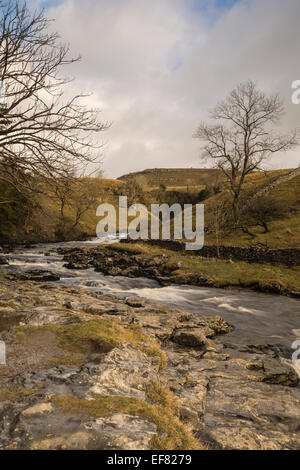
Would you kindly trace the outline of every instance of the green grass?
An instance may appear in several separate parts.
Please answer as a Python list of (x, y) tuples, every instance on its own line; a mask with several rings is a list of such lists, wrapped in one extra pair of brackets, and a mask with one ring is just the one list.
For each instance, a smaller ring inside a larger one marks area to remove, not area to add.
[[(256, 236), (253, 240), (247, 235), (240, 230), (234, 231), (223, 237), (220, 244), (231, 246), (239, 246), (248, 247), (252, 242), (264, 245), (271, 249), (300, 248), (300, 212), (299, 214), (290, 216), (280, 220), (274, 221), (269, 224), (270, 232), (268, 233), (262, 233), (263, 229), (260, 227), (251, 227), (250, 230)], [(206, 244), (216, 244), (215, 236), (212, 233), (205, 236)]]
[[(214, 227), (215, 211), (216, 206), (220, 204), (230, 206), (231, 196), (227, 184), (222, 176), (216, 169), (187, 169), (152, 169), (126, 175), (121, 180), (128, 180), (133, 179), (143, 187), (147, 194), (159, 192), (162, 196), (164, 192), (160, 190), (160, 185), (164, 185), (166, 189), (165, 194), (171, 191), (187, 192), (187, 187), (189, 192), (198, 192), (202, 189), (216, 185), (220, 187), (221, 192), (210, 197), (204, 201), (205, 207), (205, 227), (209, 229), (205, 235), (205, 244), (217, 244)], [(220, 238), (219, 244), (241, 246), (248, 246), (253, 243), (260, 243), (272, 248), (300, 247), (300, 174), (291, 180), (280, 184), (271, 190), (268, 195), (283, 202), (286, 207), (286, 215), (282, 218), (269, 223), (270, 233), (263, 233), (262, 226), (249, 226), (250, 231), (255, 235), (253, 239), (241, 230), (233, 230), (229, 233), (223, 233)], [(274, 180), (289, 173), (293, 169), (286, 169), (263, 172), (256, 172), (247, 176), (243, 188), (243, 197), (245, 201), (259, 190)]]
[(13, 400), (17, 400), (34, 394), (39, 390), (37, 389), (26, 389), (19, 386), (13, 386), (8, 385), (0, 387), (0, 402), (4, 401)]
[(177, 272), (193, 272), (207, 275), (215, 279), (217, 285), (221, 287), (230, 286), (250, 285), (259, 283), (262, 287), (275, 282), (281, 284), (283, 288), (290, 290), (300, 290), (300, 266), (290, 268), (285, 266), (276, 266), (269, 264), (264, 264), (248, 263), (240, 261), (236, 261), (232, 264), (225, 260), (211, 260), (209, 259), (200, 261), (195, 258), (193, 259), (187, 259), (183, 260), (183, 267)]
[[(258, 226), (251, 226), (250, 230), (255, 236), (254, 240), (240, 230), (234, 230), (227, 234), (223, 234), (219, 244), (238, 246), (248, 246), (252, 243), (260, 243), (265, 245), (272, 249), (281, 248), (300, 247), (300, 174), (289, 181), (280, 184), (268, 192), (267, 195), (279, 200), (286, 206), (286, 215), (280, 219), (268, 223), (270, 231), (267, 233), (261, 233), (265, 230)], [(271, 181), (290, 172), (292, 170), (277, 170), (265, 173), (255, 173), (248, 176), (244, 189), (245, 193), (244, 200), (261, 188), (265, 186)], [(209, 198), (204, 202), (205, 206), (205, 226), (208, 227), (212, 224), (215, 206), (222, 204), (230, 205), (230, 192), (226, 190)], [(205, 244), (216, 244), (216, 238), (213, 230), (205, 235)]]
[(192, 433), (188, 429), (179, 419), (176, 415), (177, 409), (177, 400), (173, 393), (168, 389), (157, 383), (150, 385), (146, 391), (147, 401), (138, 398), (119, 396), (110, 396), (102, 397), (91, 400), (83, 400), (73, 397), (55, 397), (51, 400), (63, 413), (72, 415), (89, 416), (100, 418), (116, 413), (124, 413), (143, 418), (153, 423), (157, 426), (157, 433), (152, 439), (151, 448), (154, 450), (195, 450), (204, 449), (203, 445), (193, 437)]
[[(47, 329), (55, 333), (57, 342), (67, 351), (88, 354), (93, 350), (98, 352), (105, 353), (118, 346), (123, 342), (127, 342), (141, 351), (150, 356), (157, 356), (160, 360), (160, 369), (166, 368), (167, 360), (166, 355), (160, 348), (158, 344), (153, 341), (142, 331), (138, 325), (131, 325), (124, 327), (109, 319), (96, 318), (98, 319), (67, 325), (24, 326), (16, 328), (21, 342), (22, 336), (26, 331), (34, 329)], [(57, 361), (63, 361), (63, 358), (58, 358)], [(67, 354), (66, 359), (70, 358)]]
[(133, 243), (129, 245), (121, 244), (110, 245), (110, 249), (122, 250), (134, 253), (140, 252), (138, 256), (145, 257), (149, 257), (165, 253), (168, 257), (168, 262), (172, 264), (179, 263), (182, 265), (173, 274), (184, 274), (189, 273), (202, 274), (212, 278), (215, 282), (215, 286), (219, 287), (234, 286), (248, 286), (250, 287), (256, 283), (263, 287), (275, 283), (281, 284), (283, 289), (300, 291), (300, 266), (290, 267), (279, 265), (249, 263), (241, 261), (236, 261), (232, 263), (221, 259), (201, 259), (196, 255), (192, 255), (187, 252), (176, 252), (162, 248), (141, 243)]

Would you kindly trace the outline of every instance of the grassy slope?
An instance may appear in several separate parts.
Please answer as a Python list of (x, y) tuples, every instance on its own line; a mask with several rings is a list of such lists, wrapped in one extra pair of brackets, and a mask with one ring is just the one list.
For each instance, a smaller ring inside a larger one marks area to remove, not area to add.
[[(123, 181), (100, 178), (93, 180), (93, 184), (99, 184), (99, 197), (96, 203), (83, 215), (79, 228), (90, 236), (95, 236), (96, 226), (100, 218), (96, 217), (96, 207), (103, 202), (110, 202), (117, 208), (118, 202), (116, 195), (126, 180), (141, 175), (147, 182), (146, 191), (152, 191), (161, 184), (165, 184), (168, 190), (186, 191), (188, 184), (191, 191), (201, 189), (207, 185), (212, 185), (219, 181), (216, 170), (206, 169), (154, 169), (123, 177)], [(266, 244), (271, 248), (300, 247), (300, 175), (292, 180), (281, 184), (270, 192), (271, 195), (285, 202), (287, 207), (286, 218), (270, 223), (270, 233), (262, 234), (262, 228), (258, 227), (250, 228), (257, 235), (254, 241)], [(36, 214), (36, 218), (32, 222), (32, 227), (41, 225), (43, 233), (42, 239), (47, 240), (53, 239), (55, 230), (58, 220), (58, 202), (48, 197), (42, 199), (43, 212)], [(253, 194), (258, 189), (263, 187), (275, 178), (288, 172), (291, 170), (277, 170), (264, 173), (256, 173), (249, 176), (246, 181), (245, 189), (248, 194)], [(204, 201), (206, 226), (208, 226), (213, 216), (213, 212), (216, 205), (230, 200), (230, 194), (223, 181), (221, 193), (213, 196)], [(220, 240), (220, 244), (247, 246), (252, 242), (249, 236), (240, 231), (236, 231)], [(216, 244), (215, 233), (207, 233), (205, 237), (205, 244)], [(74, 209), (66, 208), (66, 214), (71, 220), (74, 216)], [(78, 234), (74, 232), (74, 237), (70, 236), (69, 238), (76, 238)]]
[[(261, 227), (255, 227), (251, 229), (256, 235), (255, 242), (263, 243), (272, 248), (300, 247), (300, 176), (297, 176), (290, 181), (283, 183), (271, 190), (269, 194), (285, 202), (287, 209), (285, 218), (270, 223), (270, 232), (264, 235)], [(176, 190), (186, 190), (186, 183), (190, 183), (190, 189), (193, 190), (193, 185), (200, 184), (198, 188), (202, 189), (206, 184), (211, 185), (217, 181), (217, 175), (216, 170), (204, 169), (185, 169), (181, 170), (171, 169), (162, 169), (158, 170), (147, 170), (141, 173), (143, 177), (147, 176), (148, 184), (147, 191), (152, 190), (160, 184), (166, 184), (167, 189), (172, 190), (176, 187)], [(245, 186), (245, 190), (247, 194), (252, 194), (279, 176), (289, 173), (292, 170), (276, 170), (263, 173), (259, 172), (248, 176)], [(205, 207), (205, 215), (207, 223), (211, 219), (213, 210), (216, 205), (223, 201), (229, 201), (231, 195), (223, 182), (223, 189), (220, 194), (215, 195), (204, 201)], [(247, 235), (240, 231), (232, 233), (221, 240), (221, 244), (241, 246), (248, 246), (252, 240)], [(95, 208), (84, 215), (82, 222), (88, 234), (94, 234), (98, 219), (95, 214)], [(113, 184), (116, 188), (123, 183), (117, 180), (107, 180), (101, 179), (100, 185), (107, 185), (108, 190)], [(210, 244), (215, 244), (216, 240), (214, 234), (206, 234), (205, 239), (205, 243)], [(109, 190), (107, 193), (108, 201), (116, 205), (116, 200), (109, 196)]]
[[(92, 178), (91, 181), (94, 186), (98, 187), (99, 196), (93, 205), (81, 218), (79, 225), (74, 233), (74, 237), (70, 234), (69, 238), (74, 239), (77, 237), (79, 232), (84, 232), (90, 236), (96, 236), (96, 226), (100, 218), (96, 216), (96, 210), (98, 205), (104, 202), (113, 204), (116, 207), (116, 198), (113, 192), (121, 189), (124, 184), (123, 182), (117, 180), (101, 178)], [(39, 202), (42, 208), (41, 210), (36, 210), (28, 230), (32, 233), (33, 240), (53, 240), (55, 236), (54, 233), (59, 221), (59, 201), (55, 198), (53, 194), (41, 196)], [(74, 220), (75, 210), (74, 208), (67, 204), (65, 210), (65, 215), (70, 221)], [(35, 234), (34, 227), (38, 227), (39, 233)], [(87, 179), (85, 184), (89, 184), (89, 179)]]
[[(291, 180), (283, 183), (271, 190), (268, 194), (283, 201), (286, 205), (286, 217), (274, 221), (269, 224), (271, 232), (264, 234), (261, 227), (255, 227), (250, 229), (256, 236), (254, 241), (265, 244), (270, 248), (277, 248), (300, 247), (300, 177), (299, 175)], [(245, 190), (248, 194), (252, 194), (258, 189), (264, 186), (277, 177), (287, 173), (291, 170), (279, 170), (265, 173), (257, 173), (249, 176), (246, 182)], [(223, 245), (249, 246), (251, 239), (241, 231), (236, 231), (221, 240)], [(205, 201), (205, 209), (207, 220), (210, 220), (213, 208), (222, 201), (228, 201), (230, 196), (228, 191), (223, 192)], [(206, 244), (213, 244), (216, 242), (214, 234), (206, 234)]]
[[(214, 209), (218, 204), (229, 203), (231, 197), (227, 186), (216, 170), (210, 169), (153, 169), (122, 176), (122, 180), (134, 179), (142, 184), (147, 192), (157, 190), (161, 184), (165, 185), (167, 191), (177, 190), (178, 191), (187, 191), (187, 187), (192, 191), (200, 190), (207, 186), (211, 186), (217, 183), (221, 184), (222, 192), (211, 197), (204, 201), (205, 207), (205, 211), (206, 227), (212, 219)], [(287, 210), (284, 218), (270, 223), (270, 232), (266, 234), (261, 233), (263, 232), (262, 227), (255, 227), (250, 229), (256, 236), (254, 243), (262, 243), (272, 248), (300, 247), (300, 175), (293, 179), (280, 185), (269, 192), (272, 197), (278, 198), (286, 203)], [(246, 196), (254, 194), (258, 189), (262, 188), (278, 177), (289, 173), (291, 169), (284, 170), (276, 170), (265, 172), (257, 172), (248, 176), (244, 187)], [(248, 246), (252, 241), (250, 237), (241, 231), (236, 231), (225, 237), (223, 237), (220, 243), (225, 245)], [(215, 234), (208, 233), (205, 238), (205, 244), (216, 244)]]

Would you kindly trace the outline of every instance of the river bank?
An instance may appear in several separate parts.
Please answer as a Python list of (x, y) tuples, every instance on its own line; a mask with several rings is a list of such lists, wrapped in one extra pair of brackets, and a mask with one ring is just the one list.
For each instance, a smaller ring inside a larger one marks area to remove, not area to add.
[(127, 244), (120, 243), (96, 248), (83, 247), (79, 248), (65, 248), (61, 250), (67, 267), (71, 269), (86, 269), (91, 267), (108, 275), (132, 277), (145, 277), (157, 280), (163, 287), (172, 284), (221, 288), (236, 287), (246, 288), (260, 292), (277, 294), (300, 298), (300, 266), (276, 266), (269, 264), (260, 264), (229, 260), (200, 258), (199, 255), (194, 256), (189, 253), (175, 251), (143, 243), (133, 243)]
[(0, 447), (20, 449), (236, 449), (298, 449), (300, 445), (299, 425), (300, 395), (299, 378), (291, 364), (291, 344), (299, 335), (300, 313), (298, 300), (251, 292), (225, 291), (221, 289), (174, 285), (162, 287), (153, 279), (106, 275), (93, 269), (67, 269), (62, 251), (81, 248), (85, 253), (96, 248), (92, 241), (58, 245), (43, 245), (7, 254), (9, 264), (2, 266), (2, 278), (0, 282), (0, 340), (5, 341), (7, 349), (7, 366), (0, 366)]

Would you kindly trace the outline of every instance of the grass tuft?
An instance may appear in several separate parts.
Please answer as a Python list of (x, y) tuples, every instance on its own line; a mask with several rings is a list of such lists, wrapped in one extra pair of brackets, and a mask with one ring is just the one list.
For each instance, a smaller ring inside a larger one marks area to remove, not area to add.
[(86, 354), (93, 352), (106, 353), (118, 346), (123, 342), (130, 344), (144, 353), (149, 356), (154, 356), (160, 358), (160, 369), (166, 368), (167, 358), (165, 353), (160, 349), (159, 345), (150, 339), (141, 329), (138, 325), (129, 325), (126, 327), (120, 325), (112, 320), (99, 318), (98, 319), (67, 325), (49, 325), (33, 327), (32, 326), (18, 327), (17, 332), (18, 339), (22, 341), (24, 337), (24, 332), (33, 329), (45, 328), (55, 333), (57, 341), (62, 348), (68, 351)]
[[(174, 414), (172, 407), (174, 400), (171, 393), (157, 385), (149, 388), (148, 397), (154, 400), (154, 403), (149, 403), (141, 399), (131, 397), (115, 396), (108, 396), (90, 400), (84, 400), (73, 397), (54, 397), (53, 402), (64, 413), (73, 415), (90, 416), (99, 418), (107, 416), (114, 413), (124, 413), (143, 418), (153, 423), (157, 426), (157, 434), (153, 437), (151, 445), (153, 450), (196, 450), (203, 449), (201, 443), (194, 438), (192, 434), (187, 428)], [(158, 393), (159, 389), (164, 398), (159, 398)]]

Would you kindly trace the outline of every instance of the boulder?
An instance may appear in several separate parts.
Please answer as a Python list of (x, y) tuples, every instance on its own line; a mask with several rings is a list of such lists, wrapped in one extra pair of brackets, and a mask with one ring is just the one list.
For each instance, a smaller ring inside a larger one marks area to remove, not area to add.
[(83, 262), (74, 262), (70, 261), (69, 263), (63, 265), (68, 269), (70, 269), (81, 270), (88, 269), (88, 264)]
[(126, 304), (130, 306), (130, 307), (137, 308), (141, 308), (145, 306), (145, 301), (144, 303), (143, 299), (131, 297), (130, 297), (126, 299)]
[(173, 342), (183, 346), (195, 347), (200, 348), (204, 347), (207, 342), (206, 337), (202, 328), (186, 328), (182, 329), (178, 329), (173, 332), (171, 339)]
[(22, 411), (22, 416), (25, 417), (30, 418), (34, 416), (42, 415), (46, 413), (50, 413), (53, 411), (53, 407), (51, 403), (38, 403)]
[(279, 384), (287, 386), (296, 386), (299, 382), (299, 378), (296, 372), (293, 368), (288, 365), (283, 363), (278, 360), (269, 357), (263, 360), (263, 376), (261, 380), (268, 383), (275, 384)]

